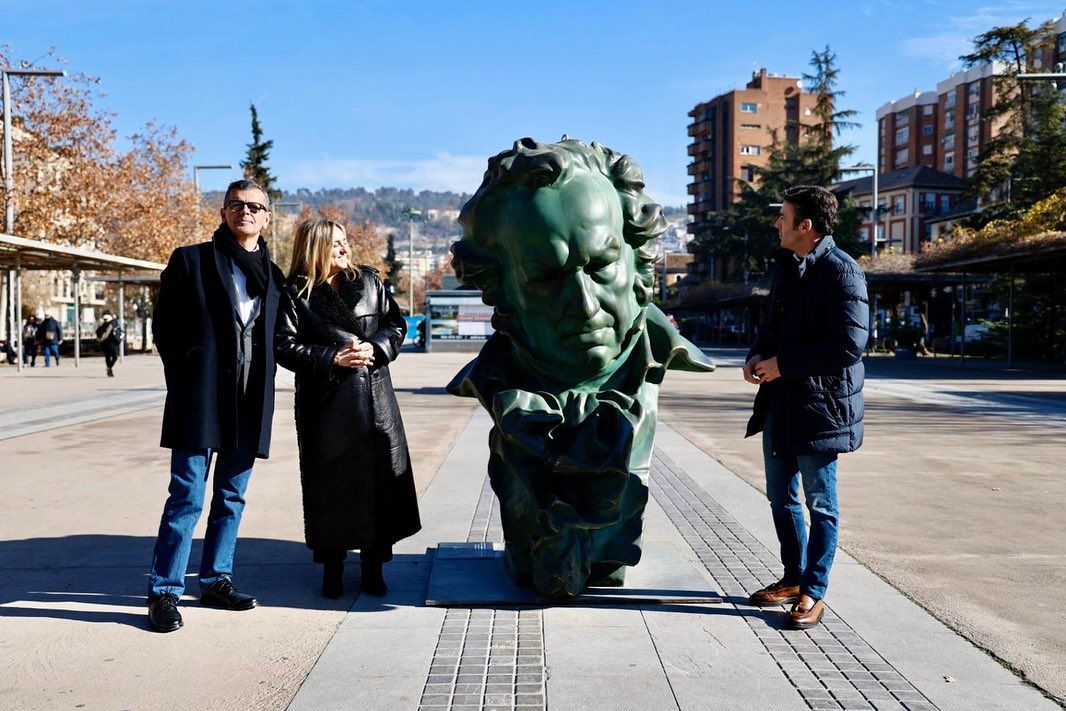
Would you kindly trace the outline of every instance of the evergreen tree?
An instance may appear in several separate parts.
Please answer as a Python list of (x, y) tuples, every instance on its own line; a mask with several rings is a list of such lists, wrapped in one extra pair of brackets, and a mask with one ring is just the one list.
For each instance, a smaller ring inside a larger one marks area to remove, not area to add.
[[(775, 223), (779, 210), (772, 205), (782, 202), (785, 190), (796, 185), (820, 185), (828, 188), (839, 174), (842, 162), (857, 150), (851, 145), (834, 145), (834, 140), (845, 130), (858, 127), (851, 119), (857, 111), (838, 108), (845, 93), (837, 88), (839, 72), (835, 55), (828, 46), (822, 51), (813, 50), (810, 63), (812, 72), (804, 75), (805, 88), (815, 95), (814, 122), (793, 124), (785, 128), (799, 139), (794, 142), (782, 141), (776, 131), (772, 133), (767, 166), (755, 168), (755, 180), (750, 183), (742, 181), (740, 198), (730, 209), (715, 214), (708, 232), (694, 243), (692, 249), (698, 259), (730, 258), (736, 268), (724, 278), (730, 280), (768, 273), (773, 250), (779, 246)], [(861, 221), (860, 209), (848, 202), (840, 207), (838, 225), (834, 238), (839, 246), (855, 256), (864, 250), (858, 238), (858, 227)]]
[(397, 252), (395, 246), (395, 235), (390, 233), (387, 238), (387, 248), (384, 260), (386, 271), (386, 282), (391, 290), (390, 293), (396, 294), (403, 293), (399, 290), (400, 278), (400, 272), (403, 270), (404, 262), (398, 259)]
[(246, 159), (241, 164), (245, 179), (252, 180), (261, 186), (270, 198), (275, 199), (279, 193), (274, 189), (275, 177), (271, 174), (267, 164), (269, 153), (273, 146), (273, 140), (263, 140), (263, 132), (258, 119), (257, 109), (254, 104), (250, 104), (251, 118), (252, 142), (247, 147)]
[[(1044, 71), (1037, 63), (1043, 48), (1056, 38), (1055, 23), (1050, 21), (1032, 29), (1026, 20), (1018, 24), (993, 28), (973, 39), (973, 52), (959, 58), (969, 67), (996, 63), (1003, 69), (993, 80), (995, 101), (982, 114), (983, 122), (998, 126), (998, 132), (986, 144), (978, 159), (977, 167), (969, 182), (967, 198), (986, 198), (1009, 194), (1010, 204), (983, 212), (982, 221), (1017, 213), (1062, 186), (1061, 158), (1056, 157), (1063, 139), (1054, 135), (1063, 133), (1061, 108), (1052, 84), (1021, 83), (1018, 79), (1019, 74)], [(1048, 190), (1041, 190), (1040, 181), (1050, 181)]]

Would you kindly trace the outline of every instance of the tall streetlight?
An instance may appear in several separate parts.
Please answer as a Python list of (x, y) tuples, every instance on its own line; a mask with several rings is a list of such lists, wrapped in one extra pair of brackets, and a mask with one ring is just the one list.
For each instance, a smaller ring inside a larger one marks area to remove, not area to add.
[(217, 164), (219, 165), (193, 165), (193, 171), (194, 185), (198, 194), (200, 192), (199, 173), (200, 170), (229, 170), (234, 167), (230, 165)]
[(409, 304), (409, 315), (414, 316), (414, 280), (413, 269), (414, 265), (413, 256), (413, 248), (415, 228), (415, 224), (414, 217), (422, 215), (422, 211), (412, 208), (408, 208), (403, 211), (408, 217), (409, 232), (408, 267), (409, 271), (408, 278)]
[[(10, 76), (27, 77), (65, 77), (67, 72), (60, 70), (30, 69), (16, 69), (4, 66), (0, 71), (2, 86), (3, 118), (3, 158), (5, 201), (5, 234), (13, 235), (15, 214), (12, 196), (13, 188), (13, 166), (10, 85), (9, 80)], [(16, 296), (16, 270), (8, 270), (8, 304), (11, 315), (9, 323), (8, 343), (16, 342), (18, 346), (17, 368), (21, 371), (23, 347), (21, 329), (17, 327), (21, 314), (15, 312), (14, 303)], [(77, 272), (76, 270), (74, 288), (78, 287)], [(80, 315), (76, 314), (76, 322)]]
[(872, 172), (872, 227), (871, 246), (876, 253), (876, 243), (877, 239), (880, 214), (880, 208), (878, 202), (878, 171), (877, 167), (866, 164), (858, 164), (853, 166), (841, 167), (839, 173), (854, 172)]

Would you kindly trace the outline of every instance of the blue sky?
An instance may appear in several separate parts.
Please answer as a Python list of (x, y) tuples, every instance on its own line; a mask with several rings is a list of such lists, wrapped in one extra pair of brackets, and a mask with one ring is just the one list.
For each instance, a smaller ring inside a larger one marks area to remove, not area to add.
[[(859, 110), (862, 128), (843, 137), (859, 147), (855, 160), (873, 162), (876, 107), (917, 89), (928, 90), (952, 71), (974, 35), (998, 24), (1054, 18), (1063, 11), (1062, 3), (862, 0), (851, 2), (561, 2), (405, 1), (201, 2), (4, 1), (4, 38), (15, 58), (36, 60), (54, 46), (72, 69), (99, 76), (119, 135), (129, 135), (151, 119), (174, 127), (197, 148), (194, 163), (238, 163), (250, 138), (248, 104), (255, 102), (267, 137), (276, 141), (270, 163), (282, 187), (384, 186), (473, 192), (489, 157), (523, 136), (552, 141), (563, 135), (597, 141), (633, 156), (644, 169), (649, 193), (664, 204), (686, 202), (687, 110), (722, 91), (743, 86), (757, 67), (792, 76), (806, 71), (811, 50), (829, 44), (838, 56), (845, 107)], [(237, 175), (211, 170), (200, 177), (205, 189), (218, 188)]]

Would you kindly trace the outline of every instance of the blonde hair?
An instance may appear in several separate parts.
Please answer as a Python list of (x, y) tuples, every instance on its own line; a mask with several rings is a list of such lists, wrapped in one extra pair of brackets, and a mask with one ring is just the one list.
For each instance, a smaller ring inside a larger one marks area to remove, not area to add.
[[(296, 277), (305, 277), (306, 281), (298, 287), (298, 295), (303, 296), (310, 294), (311, 290), (328, 279), (332, 257), (332, 245), (337, 231), (346, 237), (346, 231), (342, 225), (332, 220), (324, 218), (313, 218), (305, 221), (297, 227), (294, 239), (292, 261), (288, 277), (290, 282), (295, 284)], [(349, 279), (354, 278), (355, 271), (350, 264), (344, 271)]]

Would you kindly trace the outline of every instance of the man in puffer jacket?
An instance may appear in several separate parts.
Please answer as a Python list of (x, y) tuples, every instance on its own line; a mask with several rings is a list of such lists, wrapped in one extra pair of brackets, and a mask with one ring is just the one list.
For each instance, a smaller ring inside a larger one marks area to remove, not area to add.
[[(836, 491), (837, 454), (858, 450), (863, 440), (863, 353), (868, 337), (869, 311), (864, 273), (854, 260), (835, 245), (831, 234), (836, 225), (837, 199), (822, 187), (799, 186), (788, 189), (776, 223), (782, 248), (775, 253), (777, 267), (771, 291), (769, 316), (747, 358), (743, 369), (745, 380), (759, 386), (746, 437), (762, 431), (767, 493), (780, 546), (784, 573), (782, 580), (752, 594), (749, 602), (758, 606), (792, 604), (788, 623), (797, 629), (818, 625), (824, 612), (824, 598), (837, 543), (839, 518)], [(812, 528), (808, 539), (798, 487), (801, 479)]]

